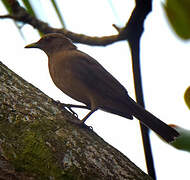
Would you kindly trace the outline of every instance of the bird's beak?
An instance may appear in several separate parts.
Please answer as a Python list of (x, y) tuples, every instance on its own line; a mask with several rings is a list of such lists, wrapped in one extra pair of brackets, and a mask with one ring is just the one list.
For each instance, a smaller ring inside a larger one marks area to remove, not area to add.
[(31, 43), (33, 44), (26, 45), (25, 48), (39, 48), (38, 44), (36, 43)]

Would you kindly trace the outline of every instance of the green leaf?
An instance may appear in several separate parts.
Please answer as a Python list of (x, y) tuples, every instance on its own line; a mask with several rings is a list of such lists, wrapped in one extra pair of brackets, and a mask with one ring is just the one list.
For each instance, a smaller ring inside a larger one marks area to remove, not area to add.
[(10, 5), (7, 0), (2, 0), (2, 2), (7, 10), (11, 15), (12, 11), (12, 10)]
[(175, 141), (170, 144), (171, 145), (176, 148), (180, 150), (186, 151), (190, 152), (190, 130), (185, 129), (181, 127), (174, 125), (169, 125), (172, 127), (176, 129), (180, 134), (181, 135), (177, 138), (176, 139)]
[(59, 10), (55, 1), (56, 0), (51, 0), (52, 3), (55, 10), (60, 21), (62, 26), (65, 27), (65, 25), (63, 19)]
[(184, 98), (185, 102), (189, 109), (190, 109), (190, 87), (188, 87), (185, 92), (184, 94)]
[[(24, 5), (27, 10), (27, 12), (31, 15), (35, 17), (37, 17), (35, 11), (34, 11), (32, 6), (30, 2), (28, 1), (30, 0), (22, 0), (22, 1)], [(43, 33), (42, 33), (38, 30), (39, 35), (42, 37)]]
[(32, 7), (29, 1), (27, 0), (22, 0), (23, 3), (26, 8), (28, 13), (33, 16), (36, 17), (35, 12), (34, 12)]
[(189, 39), (190, 37), (190, 0), (166, 0), (166, 2), (163, 6), (169, 21), (174, 30), (179, 37), (185, 40)]
[[(10, 5), (7, 0), (2, 0), (2, 2), (6, 9), (9, 13), (10, 14), (12, 14), (12, 9)], [(19, 26), (15, 20), (14, 23), (18, 30), (22, 38), (25, 39), (20, 27)]]

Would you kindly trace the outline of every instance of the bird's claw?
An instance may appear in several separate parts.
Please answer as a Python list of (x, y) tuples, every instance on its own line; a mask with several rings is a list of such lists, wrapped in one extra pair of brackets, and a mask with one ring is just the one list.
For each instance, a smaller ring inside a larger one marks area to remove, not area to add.
[(78, 118), (78, 114), (73, 110), (72, 109), (72, 105), (63, 103), (58, 102), (63, 106), (63, 107), (68, 109), (74, 116)]
[(69, 119), (70, 122), (73, 123), (81, 128), (89, 130), (89, 131), (93, 131), (93, 127), (91, 126), (89, 126), (84, 123), (80, 120), (74, 119)]
[(90, 131), (93, 131), (93, 127), (91, 126), (89, 126), (83, 123), (80, 124), (81, 128), (84, 128)]
[[(87, 106), (75, 105), (62, 103), (59, 101), (54, 101), (53, 99), (53, 102), (57, 104), (62, 106), (63, 107), (68, 109), (74, 116), (78, 118), (78, 114), (74, 111), (73, 112), (72, 107), (87, 108), (88, 110), (88, 107)], [(82, 128), (92, 131), (93, 131), (93, 127), (92, 126), (88, 126), (83, 122), (85, 121), (76, 120), (78, 121), (74, 120), (69, 120), (72, 122), (78, 125)]]
[(74, 116), (78, 118), (78, 114), (74, 111), (73, 111), (71, 107), (67, 106), (65, 106)]

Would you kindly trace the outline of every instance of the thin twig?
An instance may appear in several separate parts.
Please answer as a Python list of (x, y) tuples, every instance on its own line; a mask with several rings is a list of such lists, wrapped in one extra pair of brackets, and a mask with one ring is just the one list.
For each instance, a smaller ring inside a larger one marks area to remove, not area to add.
[(0, 18), (4, 19), (7, 18), (13, 19), (13, 20), (29, 24), (40, 31), (45, 34), (48, 33), (62, 33), (76, 43), (81, 43), (90, 45), (103, 46), (109, 45), (115, 42), (123, 40), (127, 40), (127, 39), (130, 35), (131, 34), (126, 35), (128, 34), (119, 33), (114, 35), (102, 36), (103, 37), (92, 36), (88, 36), (83, 34), (79, 34), (68, 30), (64, 28), (58, 29), (59, 28), (54, 28), (50, 26), (46, 23), (29, 14), (24, 8), (20, 6), (18, 2), (15, 0), (8, 0), (10, 1), (10, 5), (12, 9), (12, 14), (8, 15), (4, 15), (0, 16)]

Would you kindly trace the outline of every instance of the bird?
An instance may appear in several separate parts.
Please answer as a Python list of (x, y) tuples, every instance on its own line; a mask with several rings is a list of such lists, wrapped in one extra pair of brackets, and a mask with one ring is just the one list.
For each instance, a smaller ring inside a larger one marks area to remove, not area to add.
[(175, 140), (175, 138), (179, 136), (179, 134), (176, 130), (169, 126), (137, 103), (129, 96), (127, 91), (124, 86), (105, 69), (99, 62), (89, 55), (77, 49), (71, 40), (61, 33), (50, 33), (45, 35), (38, 41), (28, 45), (24, 48), (38, 48), (44, 51), (48, 57), (48, 62), (49, 72), (52, 79), (55, 85), (64, 93), (74, 99), (86, 105), (90, 110), (86, 116), (81, 120), (80, 119), (80, 124), (84, 124), (87, 119), (96, 111), (100, 109), (104, 111), (118, 115), (131, 120), (135, 117), (142, 122), (145, 126), (149, 128), (159, 135), (164, 140), (169, 143)]

